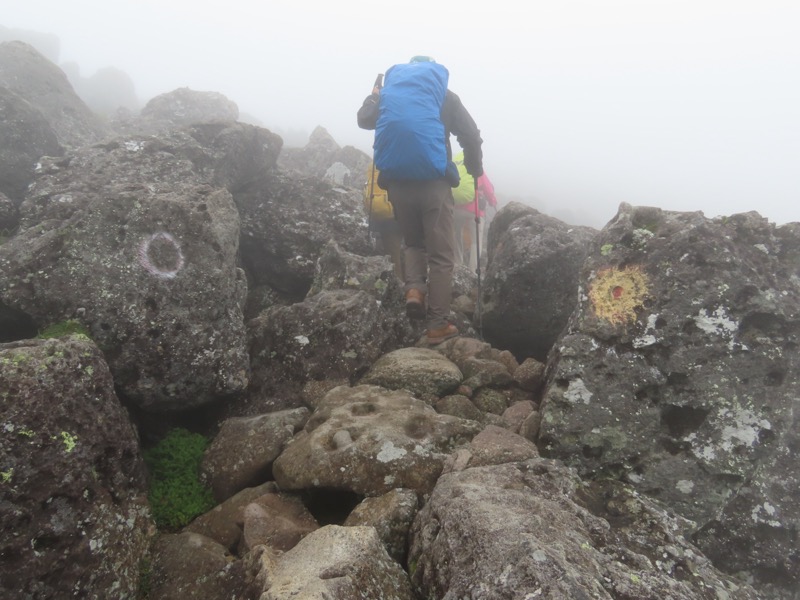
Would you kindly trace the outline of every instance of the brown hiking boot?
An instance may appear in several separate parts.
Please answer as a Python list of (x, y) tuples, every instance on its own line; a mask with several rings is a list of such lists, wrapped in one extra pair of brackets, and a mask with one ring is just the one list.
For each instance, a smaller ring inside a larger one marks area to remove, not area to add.
[(448, 323), (440, 328), (432, 329), (428, 329), (426, 339), (428, 345), (437, 345), (442, 342), (460, 335), (458, 328), (452, 324)]
[(420, 320), (426, 318), (425, 295), (421, 290), (414, 288), (407, 290), (405, 295), (406, 305), (406, 313), (409, 318)]

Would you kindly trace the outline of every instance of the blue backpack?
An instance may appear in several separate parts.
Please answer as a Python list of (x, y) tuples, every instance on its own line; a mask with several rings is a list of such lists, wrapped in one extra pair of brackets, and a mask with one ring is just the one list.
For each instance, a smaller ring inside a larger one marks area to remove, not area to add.
[(381, 91), (374, 145), (374, 160), (376, 166), (387, 179), (410, 180), (429, 180), (444, 177), (447, 167), (446, 132), (440, 116), (447, 89), (449, 73), (445, 66), (432, 62), (416, 62), (394, 65), (387, 71), (384, 86)]

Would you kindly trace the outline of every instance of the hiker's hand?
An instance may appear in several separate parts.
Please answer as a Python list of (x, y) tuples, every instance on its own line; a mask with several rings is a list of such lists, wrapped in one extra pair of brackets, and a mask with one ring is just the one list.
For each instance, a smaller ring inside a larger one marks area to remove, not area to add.
[(379, 95), (380, 93), (381, 88), (376, 86), (376, 87), (373, 88), (372, 93), (374, 95)]

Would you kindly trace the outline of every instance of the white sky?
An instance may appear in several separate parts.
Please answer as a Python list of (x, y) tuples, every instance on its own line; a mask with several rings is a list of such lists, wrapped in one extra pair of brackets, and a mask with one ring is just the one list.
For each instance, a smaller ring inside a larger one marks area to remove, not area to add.
[(221, 92), (270, 128), (311, 130), (321, 124), (340, 143), (371, 152), (372, 133), (357, 128), (355, 114), (378, 73), (417, 54), (429, 54), (450, 69), (450, 88), (459, 95), (482, 131), (486, 170), (502, 199), (526, 197), (538, 208), (572, 223), (601, 227), (615, 215), (620, 202), (684, 211), (702, 210), (709, 218), (754, 210), (778, 224), (800, 220), (800, 0), (495, 0), (491, 1), (407, 0), (400, 2), (345, 0), (0, 0), (0, 25), (57, 34), (61, 41), (61, 62), (76, 61), (87, 78), (101, 67), (114, 66), (130, 74), (143, 101), (179, 87)]

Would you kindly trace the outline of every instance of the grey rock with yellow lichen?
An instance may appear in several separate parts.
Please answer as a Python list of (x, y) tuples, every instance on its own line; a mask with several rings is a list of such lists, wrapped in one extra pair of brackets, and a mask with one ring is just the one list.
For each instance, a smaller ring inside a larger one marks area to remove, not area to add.
[(616, 218), (601, 232), (583, 269), (580, 302), (550, 357), (547, 386), (541, 409), (540, 447), (546, 456), (562, 459), (588, 478), (603, 474), (621, 478), (693, 522), (697, 543), (725, 570), (742, 573), (765, 584), (791, 588), (800, 584), (800, 559), (792, 548), (800, 525), (800, 472), (790, 454), (798, 443), (796, 411), (800, 388), (800, 236), (798, 223), (776, 227), (755, 212), (710, 220), (699, 213), (677, 213), (623, 204)]
[(21, 341), (0, 345), (0, 575), (0, 598), (62, 598), (78, 596), (89, 600), (136, 599), (141, 562), (155, 530), (147, 503), (145, 471), (139, 450), (137, 434), (114, 391), (112, 376), (99, 348), (82, 335), (58, 339)]

